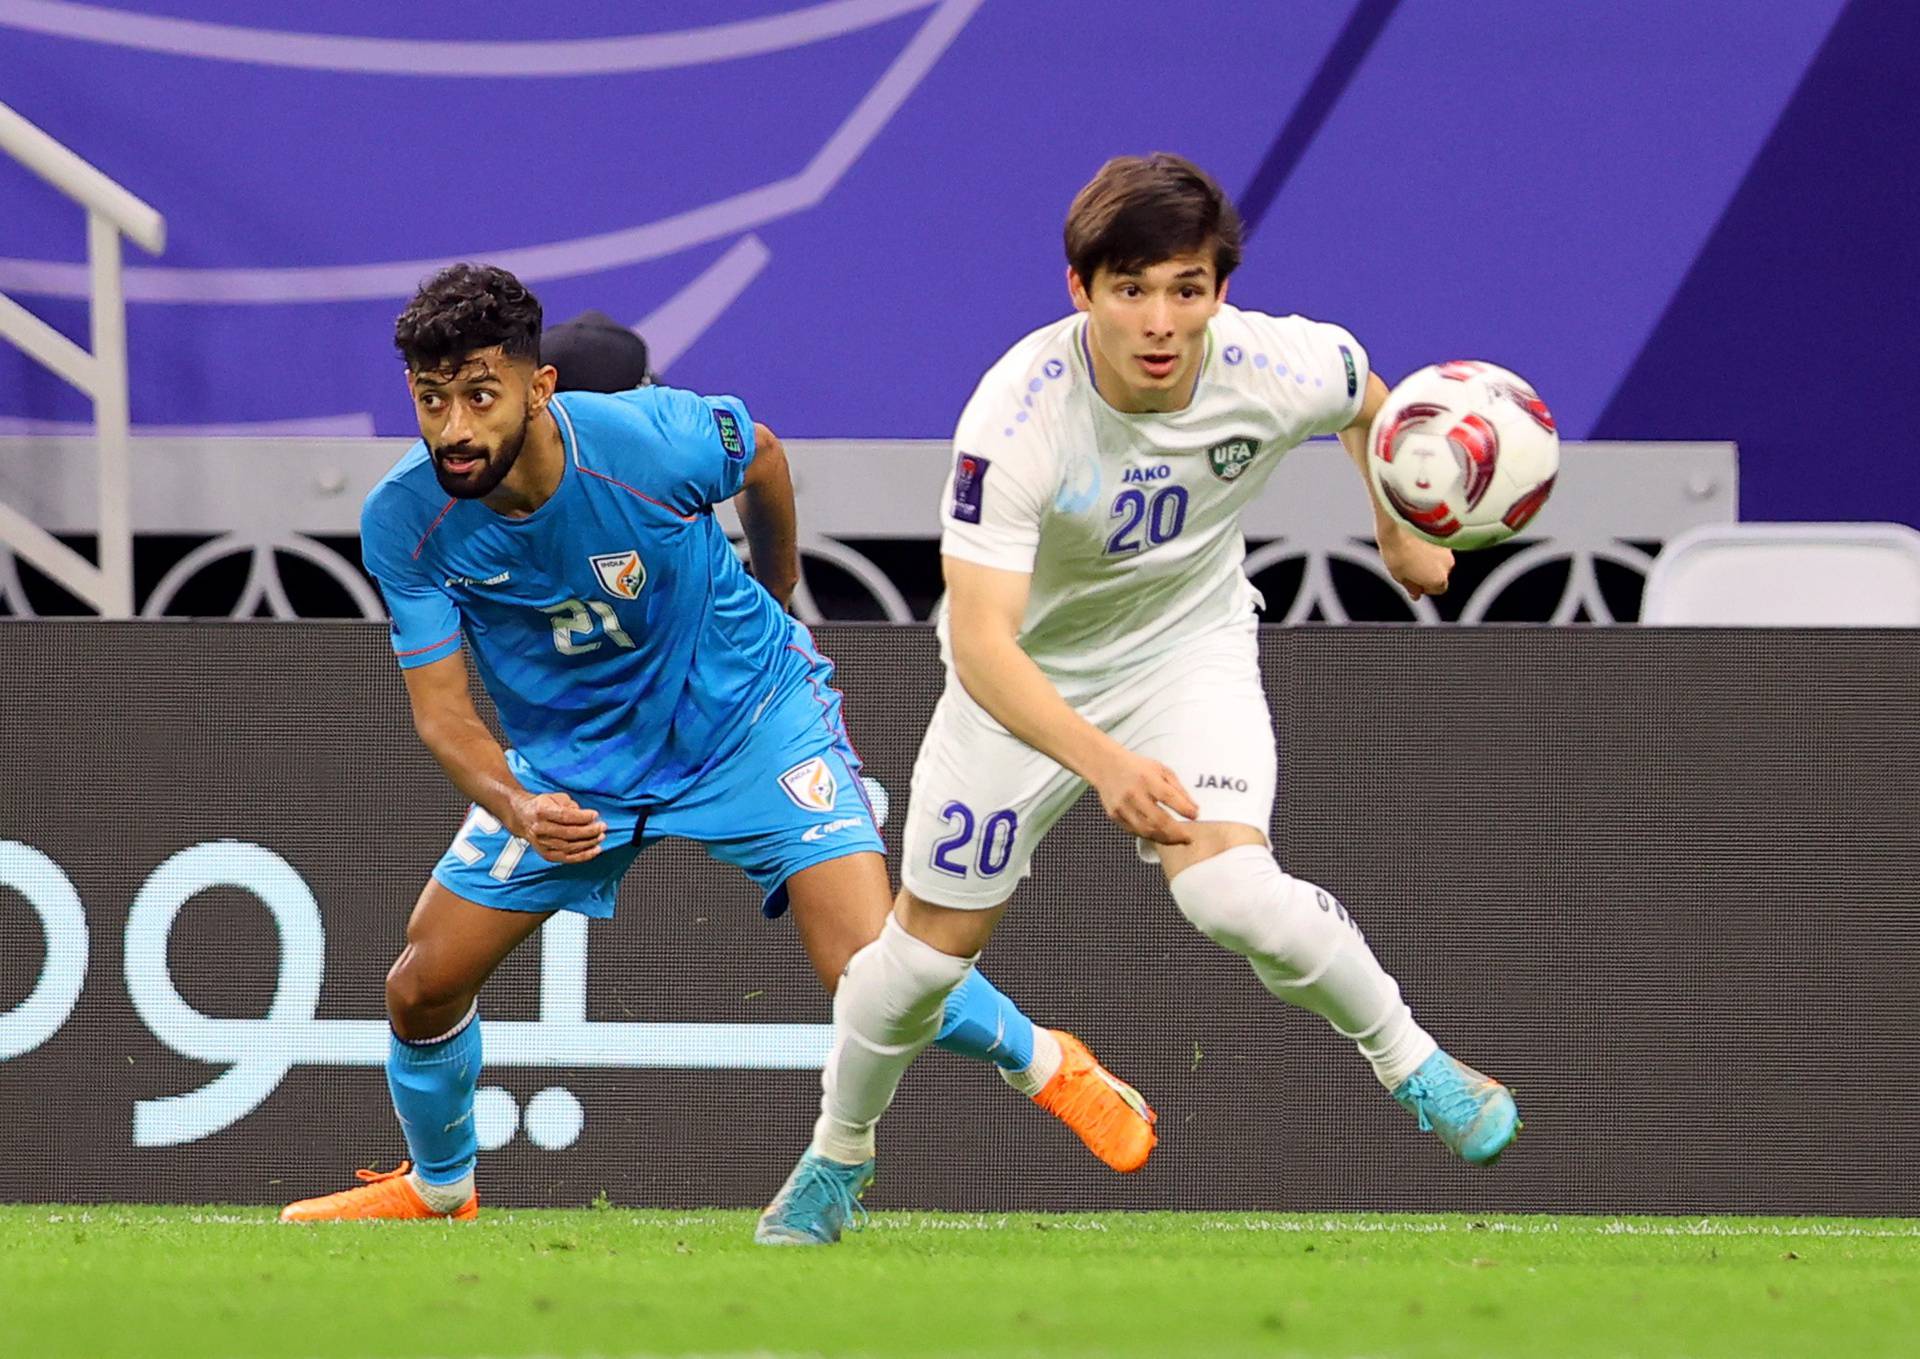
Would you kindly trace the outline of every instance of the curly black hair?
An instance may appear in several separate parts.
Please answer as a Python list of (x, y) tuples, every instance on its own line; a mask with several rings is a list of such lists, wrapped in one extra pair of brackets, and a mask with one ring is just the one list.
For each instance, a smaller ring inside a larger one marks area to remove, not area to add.
[(444, 268), (424, 283), (395, 322), (395, 345), (411, 372), (446, 370), (473, 352), (499, 345), (507, 356), (539, 362), (543, 314), (540, 303), (513, 274), (497, 267), (458, 263)]

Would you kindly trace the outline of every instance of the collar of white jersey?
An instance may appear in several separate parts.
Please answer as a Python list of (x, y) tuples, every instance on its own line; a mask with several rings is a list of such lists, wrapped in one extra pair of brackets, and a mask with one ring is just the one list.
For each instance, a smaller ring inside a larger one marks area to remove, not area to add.
[(1088, 335), (1090, 319), (1082, 315), (1077, 328), (1074, 349), (1091, 392), (1101, 408), (1110, 415), (1121, 420), (1134, 421), (1172, 418), (1192, 409), (1198, 400), (1202, 384), (1206, 381), (1215, 353), (1214, 321), (1210, 318), (1205, 337), (1205, 347), (1188, 402), (1181, 407), (1169, 411), (1127, 412), (1114, 407), (1098, 389), (1091, 357)]

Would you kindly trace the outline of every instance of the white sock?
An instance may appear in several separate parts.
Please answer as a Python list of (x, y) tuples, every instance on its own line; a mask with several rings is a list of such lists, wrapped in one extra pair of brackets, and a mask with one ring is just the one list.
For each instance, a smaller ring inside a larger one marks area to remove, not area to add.
[(1358, 929), (1331, 893), (1285, 874), (1264, 846), (1237, 846), (1187, 868), (1171, 880), (1172, 893), (1184, 914), (1209, 937), (1247, 958), (1263, 985), (1275, 996), (1321, 1015), (1340, 1033), (1356, 1043), (1383, 1085), (1391, 1092), (1437, 1049), (1436, 1041), (1415, 1023), (1394, 979), (1382, 968)]
[(833, 1009), (836, 1041), (822, 1075), (823, 1099), (812, 1142), (813, 1152), (847, 1164), (858, 1164), (874, 1154), (874, 1126), (892, 1100), (900, 1078), (915, 1055), (937, 1035), (946, 998), (973, 966), (974, 958), (953, 957), (910, 935), (891, 914), (878, 938), (853, 956), (836, 992)]
[(422, 1180), (417, 1172), (410, 1172), (408, 1178), (413, 1188), (432, 1211), (443, 1214), (451, 1213), (462, 1207), (474, 1193), (475, 1179), (473, 1171), (469, 1170), (459, 1181), (437, 1185)]
[(1036, 1096), (1059, 1070), (1063, 1057), (1061, 1046), (1050, 1030), (1035, 1024), (1033, 1057), (1026, 1067), (1015, 1070), (999, 1068), (1001, 1077), (1013, 1088), (1030, 1098)]

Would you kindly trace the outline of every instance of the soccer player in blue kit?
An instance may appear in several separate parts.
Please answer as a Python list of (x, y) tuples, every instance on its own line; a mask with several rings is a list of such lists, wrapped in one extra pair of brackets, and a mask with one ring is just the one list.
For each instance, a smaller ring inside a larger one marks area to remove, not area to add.
[[(798, 579), (793, 493), (782, 444), (737, 401), (655, 386), (613, 395), (555, 391), (556, 372), (540, 360), (541, 307), (509, 272), (455, 264), (426, 282), (395, 325), (422, 438), (369, 494), (362, 517), (363, 557), (382, 588), (418, 734), (474, 806), (417, 901), (385, 988), (392, 1033), (386, 1074), (412, 1161), (351, 1189), (287, 1206), (283, 1221), (475, 1216), (473, 1101), (483, 1054), (476, 995), (496, 967), (556, 909), (610, 918), (624, 871), (647, 846), (669, 835), (695, 840), (757, 882), (769, 918), (790, 910), (811, 963), (831, 991), (852, 955), (879, 936), (892, 902), (883, 849), (825, 659), (781, 603)], [(1154, 1145), (1151, 1110), (1070, 1035), (1036, 1026), (978, 974), (946, 1002), (939, 1043), (994, 1065), (1116, 1170), (1138, 1170)], [(513, 747), (503, 749), (473, 708), (463, 652), (470, 652)], [(711, 511), (736, 496), (758, 580), (749, 576)]]

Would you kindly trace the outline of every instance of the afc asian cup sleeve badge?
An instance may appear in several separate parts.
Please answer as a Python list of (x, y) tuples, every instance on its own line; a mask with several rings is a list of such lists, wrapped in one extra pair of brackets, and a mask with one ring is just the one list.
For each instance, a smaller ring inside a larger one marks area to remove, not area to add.
[(637, 599), (647, 579), (646, 569), (636, 550), (591, 556), (589, 560), (602, 587), (616, 598), (628, 600)]
[(779, 783), (792, 801), (801, 808), (811, 811), (826, 813), (834, 811), (838, 789), (837, 780), (832, 770), (823, 758), (816, 756), (789, 769), (779, 776)]
[(987, 458), (963, 451), (957, 454), (953, 483), (951, 512), (954, 520), (977, 525), (981, 522), (984, 481), (991, 464)]

